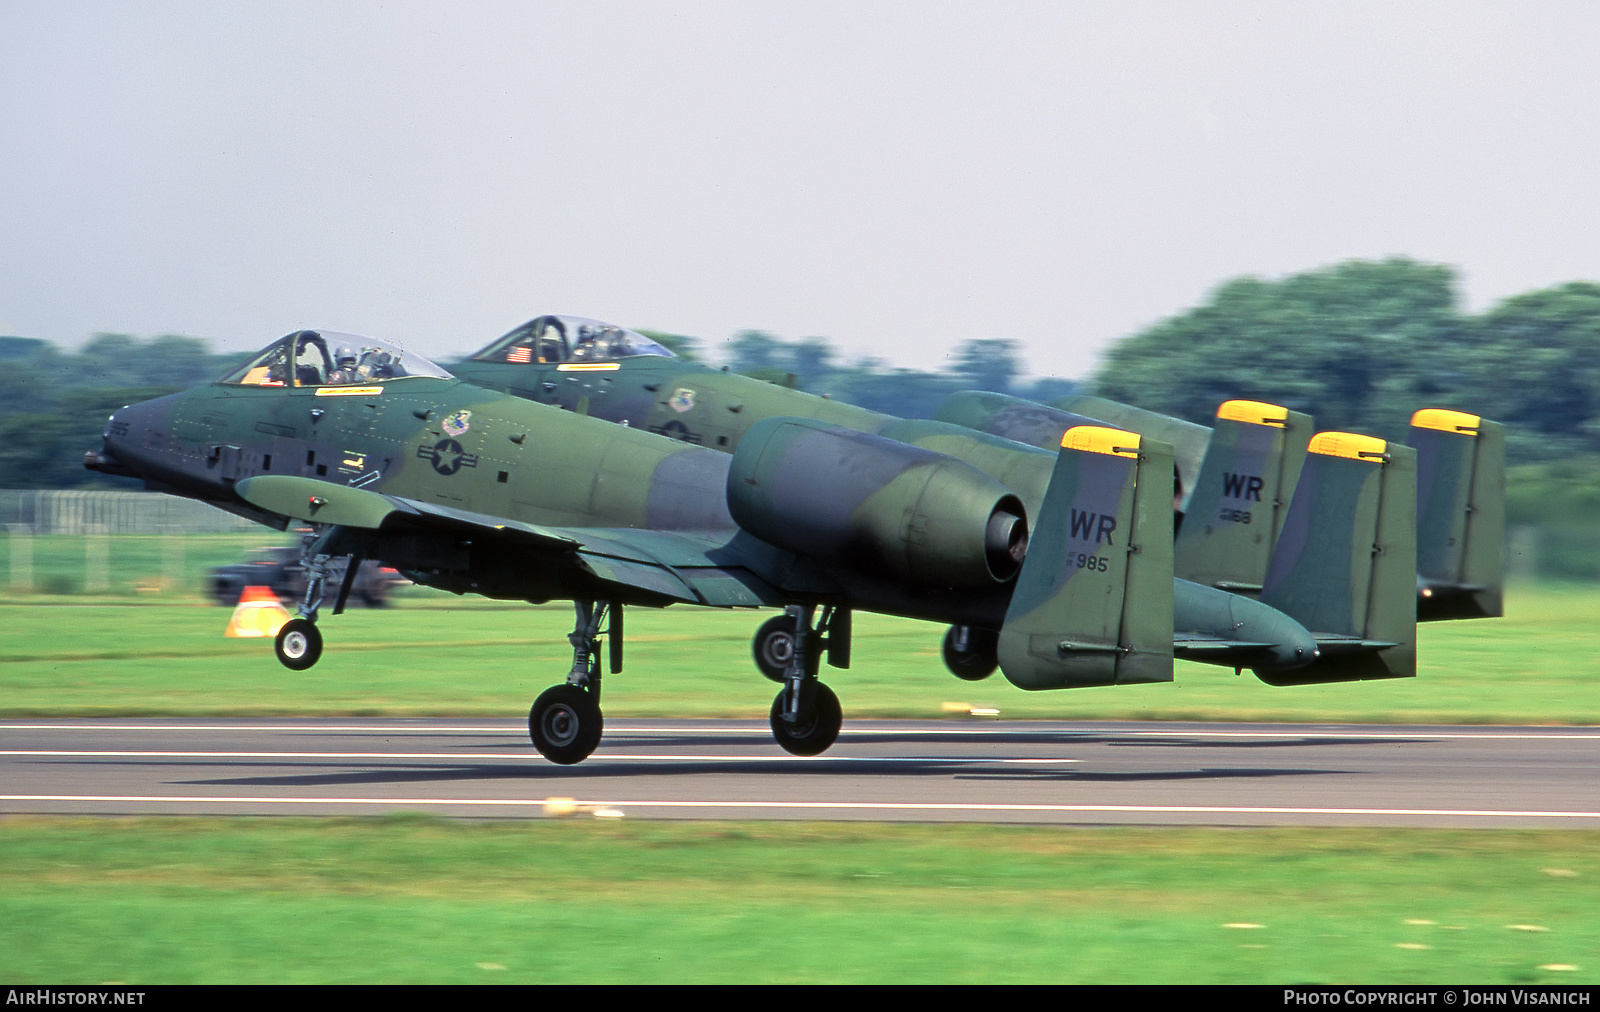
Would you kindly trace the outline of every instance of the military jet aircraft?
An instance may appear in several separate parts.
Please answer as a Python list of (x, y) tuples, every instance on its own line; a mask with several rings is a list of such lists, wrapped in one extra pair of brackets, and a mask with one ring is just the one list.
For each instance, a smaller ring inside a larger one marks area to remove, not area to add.
[[(1069, 426), (1110, 424), (1174, 445), (1179, 520), (1191, 506), (1207, 520), (1177, 528), (1175, 573), (1184, 580), (1250, 596), (1260, 595), (1314, 433), (1310, 416), (1254, 401), (1230, 401), (1219, 408), (1218, 430), (1093, 397), (1073, 397), (1065, 411), (1002, 395), (976, 392), (951, 395), (934, 421), (906, 420), (677, 359), (669, 350), (637, 333), (586, 318), (546, 315), (519, 326), (452, 368), (457, 374), (484, 386), (733, 453), (748, 428), (774, 415), (810, 417), (945, 453), (974, 465), (1016, 492), (1030, 511), (1037, 511), (1048, 481), (1051, 457), (1028, 454), (1019, 443), (1053, 452)], [(1503, 431), (1492, 421), (1467, 430), (1456, 423), (1471, 416), (1428, 411), (1418, 418), (1451, 416), (1446, 429), (1414, 428), (1412, 443), (1423, 451), (1422, 568), (1417, 577), (1418, 610), (1426, 618), (1499, 614), (1503, 500)], [(996, 630), (954, 626), (944, 636), (943, 659), (958, 678), (982, 678), (995, 671)], [(758, 665), (769, 678), (779, 679), (790, 649), (789, 621), (775, 618), (758, 629), (752, 648)], [(1179, 629), (1188, 613), (1182, 602), (1192, 588), (1179, 584)], [(1190, 503), (1199, 488), (1203, 502)]]
[[(1259, 592), (1314, 430), (1310, 416), (1275, 405), (1245, 400), (1228, 401), (1218, 408), (1214, 429), (1103, 399), (1078, 394), (1048, 406), (997, 393), (963, 392), (950, 395), (936, 414), (937, 419), (1040, 447), (1052, 445), (1068, 427), (1086, 424), (1110, 424), (1175, 444), (1178, 481), (1186, 487), (1179, 512), (1194, 519), (1180, 526), (1175, 547), (1175, 569), (1179, 577), (1250, 595)], [(1505, 548), (1504, 426), (1461, 411), (1433, 408), (1414, 412), (1407, 444), (1417, 449), (1419, 474), (1417, 599), (1419, 621), (1502, 616)]]
[[(521, 325), (452, 368), (455, 374), (483, 386), (730, 452), (753, 424), (774, 415), (801, 416), (923, 444), (974, 463), (974, 454), (995, 455), (993, 447), (968, 446), (933, 427), (677, 359), (668, 349), (636, 332), (587, 318), (545, 315)], [(1216, 429), (1093, 396), (1073, 395), (1048, 406), (997, 393), (963, 392), (948, 397), (935, 419), (1054, 452), (1067, 427), (1106, 424), (1170, 443), (1175, 449), (1176, 512), (1205, 518), (1177, 531), (1177, 576), (1237, 593), (1259, 593), (1314, 431), (1310, 416), (1261, 402), (1234, 400), (1219, 407)], [(1425, 408), (1415, 413), (1408, 444), (1419, 450), (1417, 607), (1420, 621), (1502, 615), (1504, 519), (1504, 427), (1464, 412)], [(774, 627), (774, 636), (758, 637), (757, 655), (785, 650), (782, 633)], [(1042, 492), (1035, 464), (1035, 503)], [(956, 629), (950, 636), (965, 639), (971, 633)]]
[[(420, 584), (503, 599), (574, 601), (573, 662), (564, 682), (542, 693), (529, 711), (530, 738), (542, 754), (559, 764), (583, 761), (601, 741), (600, 638), (607, 639), (610, 672), (621, 670), (624, 607), (690, 603), (726, 607), (791, 607), (793, 648), (770, 712), (775, 739), (790, 753), (816, 755), (833, 743), (843, 718), (837, 696), (818, 679), (820, 659), (849, 667), (852, 611), (869, 610), (996, 632), (995, 657), (1008, 680), (1029, 690), (1171, 680), (1173, 652), (1252, 671), (1274, 685), (1411, 675), (1415, 672), (1411, 510), (1396, 507), (1414, 493), (1414, 454), (1345, 436), (1312, 448), (1318, 495), (1297, 495), (1259, 602), (1173, 579), (1170, 530), (1172, 448), (1158, 440), (1103, 426), (1078, 426), (1065, 434), (1034, 513), (1003, 482), (945, 453), (814, 419), (774, 416), (749, 427), (731, 455), (467, 384), (420, 356), (369, 338), (310, 329), (287, 335), (214, 384), (123, 408), (113, 415), (85, 466), (217, 506), (276, 528), (308, 523), (302, 558), (312, 577), (296, 617), (276, 636), (276, 655), (290, 668), (309, 668), (323, 651), (317, 620), (334, 560), (378, 559)], [(1308, 616), (1315, 635), (1274, 603)], [(338, 587), (335, 615), (350, 590)]]

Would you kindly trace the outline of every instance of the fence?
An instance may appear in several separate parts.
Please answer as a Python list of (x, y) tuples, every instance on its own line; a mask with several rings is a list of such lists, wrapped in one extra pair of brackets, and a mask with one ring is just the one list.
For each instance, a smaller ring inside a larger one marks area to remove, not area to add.
[[(195, 501), (149, 492), (92, 491), (0, 490), (0, 533), (6, 534), (7, 567), (0, 575), (14, 590), (35, 587), (32, 536), (66, 535), (85, 538), (79, 555), (82, 577), (71, 582), (84, 590), (99, 591), (108, 585), (107, 535), (166, 535), (168, 541), (192, 534), (259, 534), (261, 543), (282, 542), (283, 538), (250, 521)], [(1507, 571), (1513, 577), (1600, 581), (1600, 527), (1574, 524), (1515, 527), (1508, 532)], [(182, 558), (184, 549), (178, 545), (166, 547), (158, 576), (169, 583), (174, 580), (172, 557)]]
[(227, 533), (260, 529), (253, 522), (199, 502), (158, 493), (93, 490), (0, 490), (0, 528), (15, 533), (42, 535), (206, 533)]

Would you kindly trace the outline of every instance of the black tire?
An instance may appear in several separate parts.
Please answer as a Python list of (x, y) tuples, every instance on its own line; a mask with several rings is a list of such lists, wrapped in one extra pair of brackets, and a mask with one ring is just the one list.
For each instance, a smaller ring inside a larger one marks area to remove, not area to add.
[(770, 711), (770, 722), (776, 742), (787, 752), (801, 756), (815, 756), (825, 751), (836, 741), (842, 725), (842, 709), (836, 694), (823, 683), (813, 681), (801, 708), (800, 719), (791, 724), (783, 719), (784, 692), (779, 692)]
[(794, 634), (795, 618), (786, 614), (768, 620), (759, 627), (753, 639), (752, 648), (756, 665), (764, 677), (779, 684), (785, 681), (785, 674), (794, 652)]
[(997, 652), (999, 634), (992, 630), (969, 627), (967, 633), (967, 650), (958, 652), (955, 645), (956, 627), (950, 627), (943, 640), (942, 653), (944, 662), (952, 674), (965, 681), (978, 681), (991, 676), (998, 666)]
[(322, 652), (323, 644), (321, 634), (315, 624), (305, 619), (296, 618), (291, 620), (280, 629), (275, 640), (275, 651), (278, 659), (284, 666), (293, 670), (305, 670), (316, 664)]
[(580, 763), (593, 752), (600, 742), (603, 731), (603, 719), (600, 708), (587, 691), (573, 684), (561, 684), (548, 689), (537, 698), (529, 712), (529, 737), (541, 754), (554, 763), (568, 765)]

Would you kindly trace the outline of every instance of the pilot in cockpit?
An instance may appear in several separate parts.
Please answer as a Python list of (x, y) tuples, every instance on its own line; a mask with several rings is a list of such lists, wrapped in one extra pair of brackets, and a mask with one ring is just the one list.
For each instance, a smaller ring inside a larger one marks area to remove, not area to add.
[(600, 326), (583, 325), (579, 328), (577, 341), (572, 350), (571, 358), (575, 360), (602, 360), (616, 357), (617, 350), (614, 336), (616, 332), (615, 328)]
[(335, 358), (336, 367), (327, 377), (328, 385), (349, 384), (361, 382), (363, 378), (360, 374), (355, 349), (346, 346), (342, 346), (336, 349)]
[(391, 379), (404, 374), (397, 371), (392, 353), (380, 348), (370, 347), (363, 350), (357, 372), (360, 381), (381, 380)]

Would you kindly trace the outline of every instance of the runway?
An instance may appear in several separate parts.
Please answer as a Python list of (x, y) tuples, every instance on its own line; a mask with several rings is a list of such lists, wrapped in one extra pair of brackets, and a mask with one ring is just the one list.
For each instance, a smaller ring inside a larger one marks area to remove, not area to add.
[(0, 720), (0, 813), (348, 815), (411, 811), (466, 818), (535, 818), (569, 810), (565, 797), (583, 814), (626, 818), (891, 820), (1070, 824), (1375, 825), (1600, 829), (1600, 728), (1086, 722), (849, 721), (833, 750), (816, 758), (791, 757), (776, 747), (764, 720), (616, 720), (595, 755), (576, 767), (550, 765), (532, 749), (521, 723), (486, 719)]

